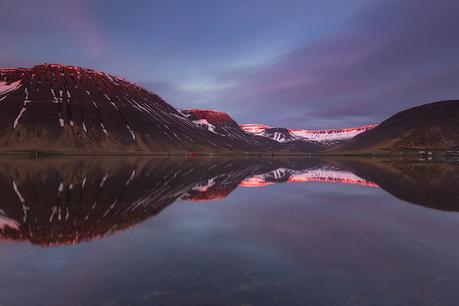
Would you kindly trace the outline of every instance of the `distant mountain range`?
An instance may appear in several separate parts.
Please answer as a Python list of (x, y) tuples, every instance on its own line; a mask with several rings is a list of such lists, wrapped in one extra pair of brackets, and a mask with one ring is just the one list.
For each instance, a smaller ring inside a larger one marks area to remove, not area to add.
[(386, 152), (396, 150), (413, 150), (429, 149), (456, 150), (459, 146), (459, 101), (449, 101), (431, 104), (404, 111), (388, 119), (378, 126), (372, 125), (344, 129), (312, 130), (290, 129), (257, 124), (246, 124), (240, 125), (227, 114), (218, 111), (193, 109), (179, 111), (154, 94), (124, 79), (101, 72), (74, 66), (44, 64), (28, 68), (14, 68), (0, 69), (0, 152), (25, 152), (151, 154), (289, 154), (326, 152), (330, 154), (351, 153)]
[[(186, 117), (196, 124), (204, 127), (211, 131), (220, 135), (245, 139), (249, 138), (251, 143), (257, 142), (258, 147), (262, 150), (264, 144), (269, 143), (274, 146), (273, 142), (277, 148), (286, 152), (317, 152), (329, 147), (331, 143), (323, 142), (301, 138), (290, 135), (287, 129), (266, 128), (263, 133), (258, 131), (265, 125), (240, 125), (226, 113), (212, 110), (197, 109), (181, 110)], [(285, 131), (285, 136), (278, 136)], [(252, 127), (258, 126), (257, 131)]]
[(363, 132), (373, 129), (377, 125), (369, 125), (357, 127), (336, 129), (314, 130), (294, 129), (276, 128), (261, 124), (242, 124), (241, 127), (247, 132), (272, 139), (282, 143), (298, 140), (321, 143), (327, 145), (334, 145), (348, 140)]

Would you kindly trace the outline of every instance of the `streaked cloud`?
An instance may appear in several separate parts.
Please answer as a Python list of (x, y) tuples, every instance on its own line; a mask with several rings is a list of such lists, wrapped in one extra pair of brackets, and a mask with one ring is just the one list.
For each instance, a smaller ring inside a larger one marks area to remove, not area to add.
[(288, 1), (222, 1), (200, 0), (190, 2), (178, 1), (136, 1), (135, 5), (125, 1), (67, 1), (47, 0), (41, 1), (20, 0), (1, 4), (5, 13), (0, 21), (0, 39), (5, 43), (0, 56), (1, 66), (25, 66), (45, 62), (58, 62), (104, 70), (142, 84), (178, 107), (199, 107), (219, 109), (228, 112), (242, 123), (258, 122), (295, 128), (328, 128), (375, 123), (402, 109), (430, 101), (459, 98), (459, 42), (456, 31), (459, 26), (459, 3), (453, 0), (431, 1), (426, 0), (344, 1), (333, 0), (319, 1), (292, 0)]

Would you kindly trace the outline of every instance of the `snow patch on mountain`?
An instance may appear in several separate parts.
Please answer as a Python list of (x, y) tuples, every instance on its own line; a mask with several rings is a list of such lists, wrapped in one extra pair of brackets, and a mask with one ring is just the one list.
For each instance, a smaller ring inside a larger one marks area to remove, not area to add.
[(376, 125), (367, 125), (363, 126), (348, 128), (337, 129), (319, 130), (312, 130), (294, 129), (290, 129), (289, 132), (296, 137), (303, 139), (306, 139), (312, 141), (320, 141), (318, 142), (327, 141), (335, 141), (346, 140), (354, 137), (366, 131), (376, 127)]
[(199, 120), (193, 120), (194, 123), (200, 126), (202, 126), (206, 128), (210, 131), (214, 133), (218, 134), (215, 130), (215, 126), (211, 124), (205, 119), (201, 119)]
[(281, 142), (286, 142), (290, 140), (286, 138), (282, 133), (276, 132), (275, 131), (273, 138), (271, 138), (277, 141), (283, 143)]
[(5, 81), (0, 81), (0, 96), (6, 94), (10, 93), (10, 92), (18, 89), (21, 85), (21, 80), (18, 80), (18, 81), (10, 83), (9, 84)]
[(260, 124), (241, 124), (240, 127), (247, 132), (253, 134), (260, 136), (263, 136), (264, 131), (267, 129), (271, 128), (271, 126)]

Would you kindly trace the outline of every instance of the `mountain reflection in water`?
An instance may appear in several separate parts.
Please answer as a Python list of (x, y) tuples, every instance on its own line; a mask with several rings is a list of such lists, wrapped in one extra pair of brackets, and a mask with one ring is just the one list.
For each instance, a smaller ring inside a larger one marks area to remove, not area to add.
[(245, 158), (198, 158), (192, 159), (170, 158), (101, 158), (64, 157), (39, 159), (0, 159), (0, 236), (3, 241), (26, 241), (43, 246), (68, 245), (97, 239), (126, 229), (156, 215), (178, 199), (192, 201), (210, 201), (226, 197), (239, 186), (256, 187), (279, 183), (317, 182), (355, 184), (372, 188), (379, 187), (398, 198), (411, 203), (441, 210), (459, 211), (459, 163), (452, 161), (431, 162), (417, 161), (397, 161), (373, 159), (319, 159), (307, 158), (267, 159)]

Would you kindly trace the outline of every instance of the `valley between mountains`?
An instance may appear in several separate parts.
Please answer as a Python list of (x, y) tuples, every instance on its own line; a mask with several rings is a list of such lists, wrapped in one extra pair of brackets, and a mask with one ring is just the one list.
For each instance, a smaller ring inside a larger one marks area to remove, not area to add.
[(23, 152), (38, 152), (64, 154), (247, 154), (384, 154), (402, 151), (438, 150), (452, 152), (459, 150), (459, 101), (447, 101), (428, 104), (401, 112), (381, 123), (349, 128), (322, 130), (291, 129), (258, 124), (239, 124), (227, 114), (219, 111), (197, 109), (179, 110), (170, 105), (159, 96), (127, 80), (94, 70), (73, 66), (45, 64), (27, 68), (0, 68), (0, 152), (4, 154)]

